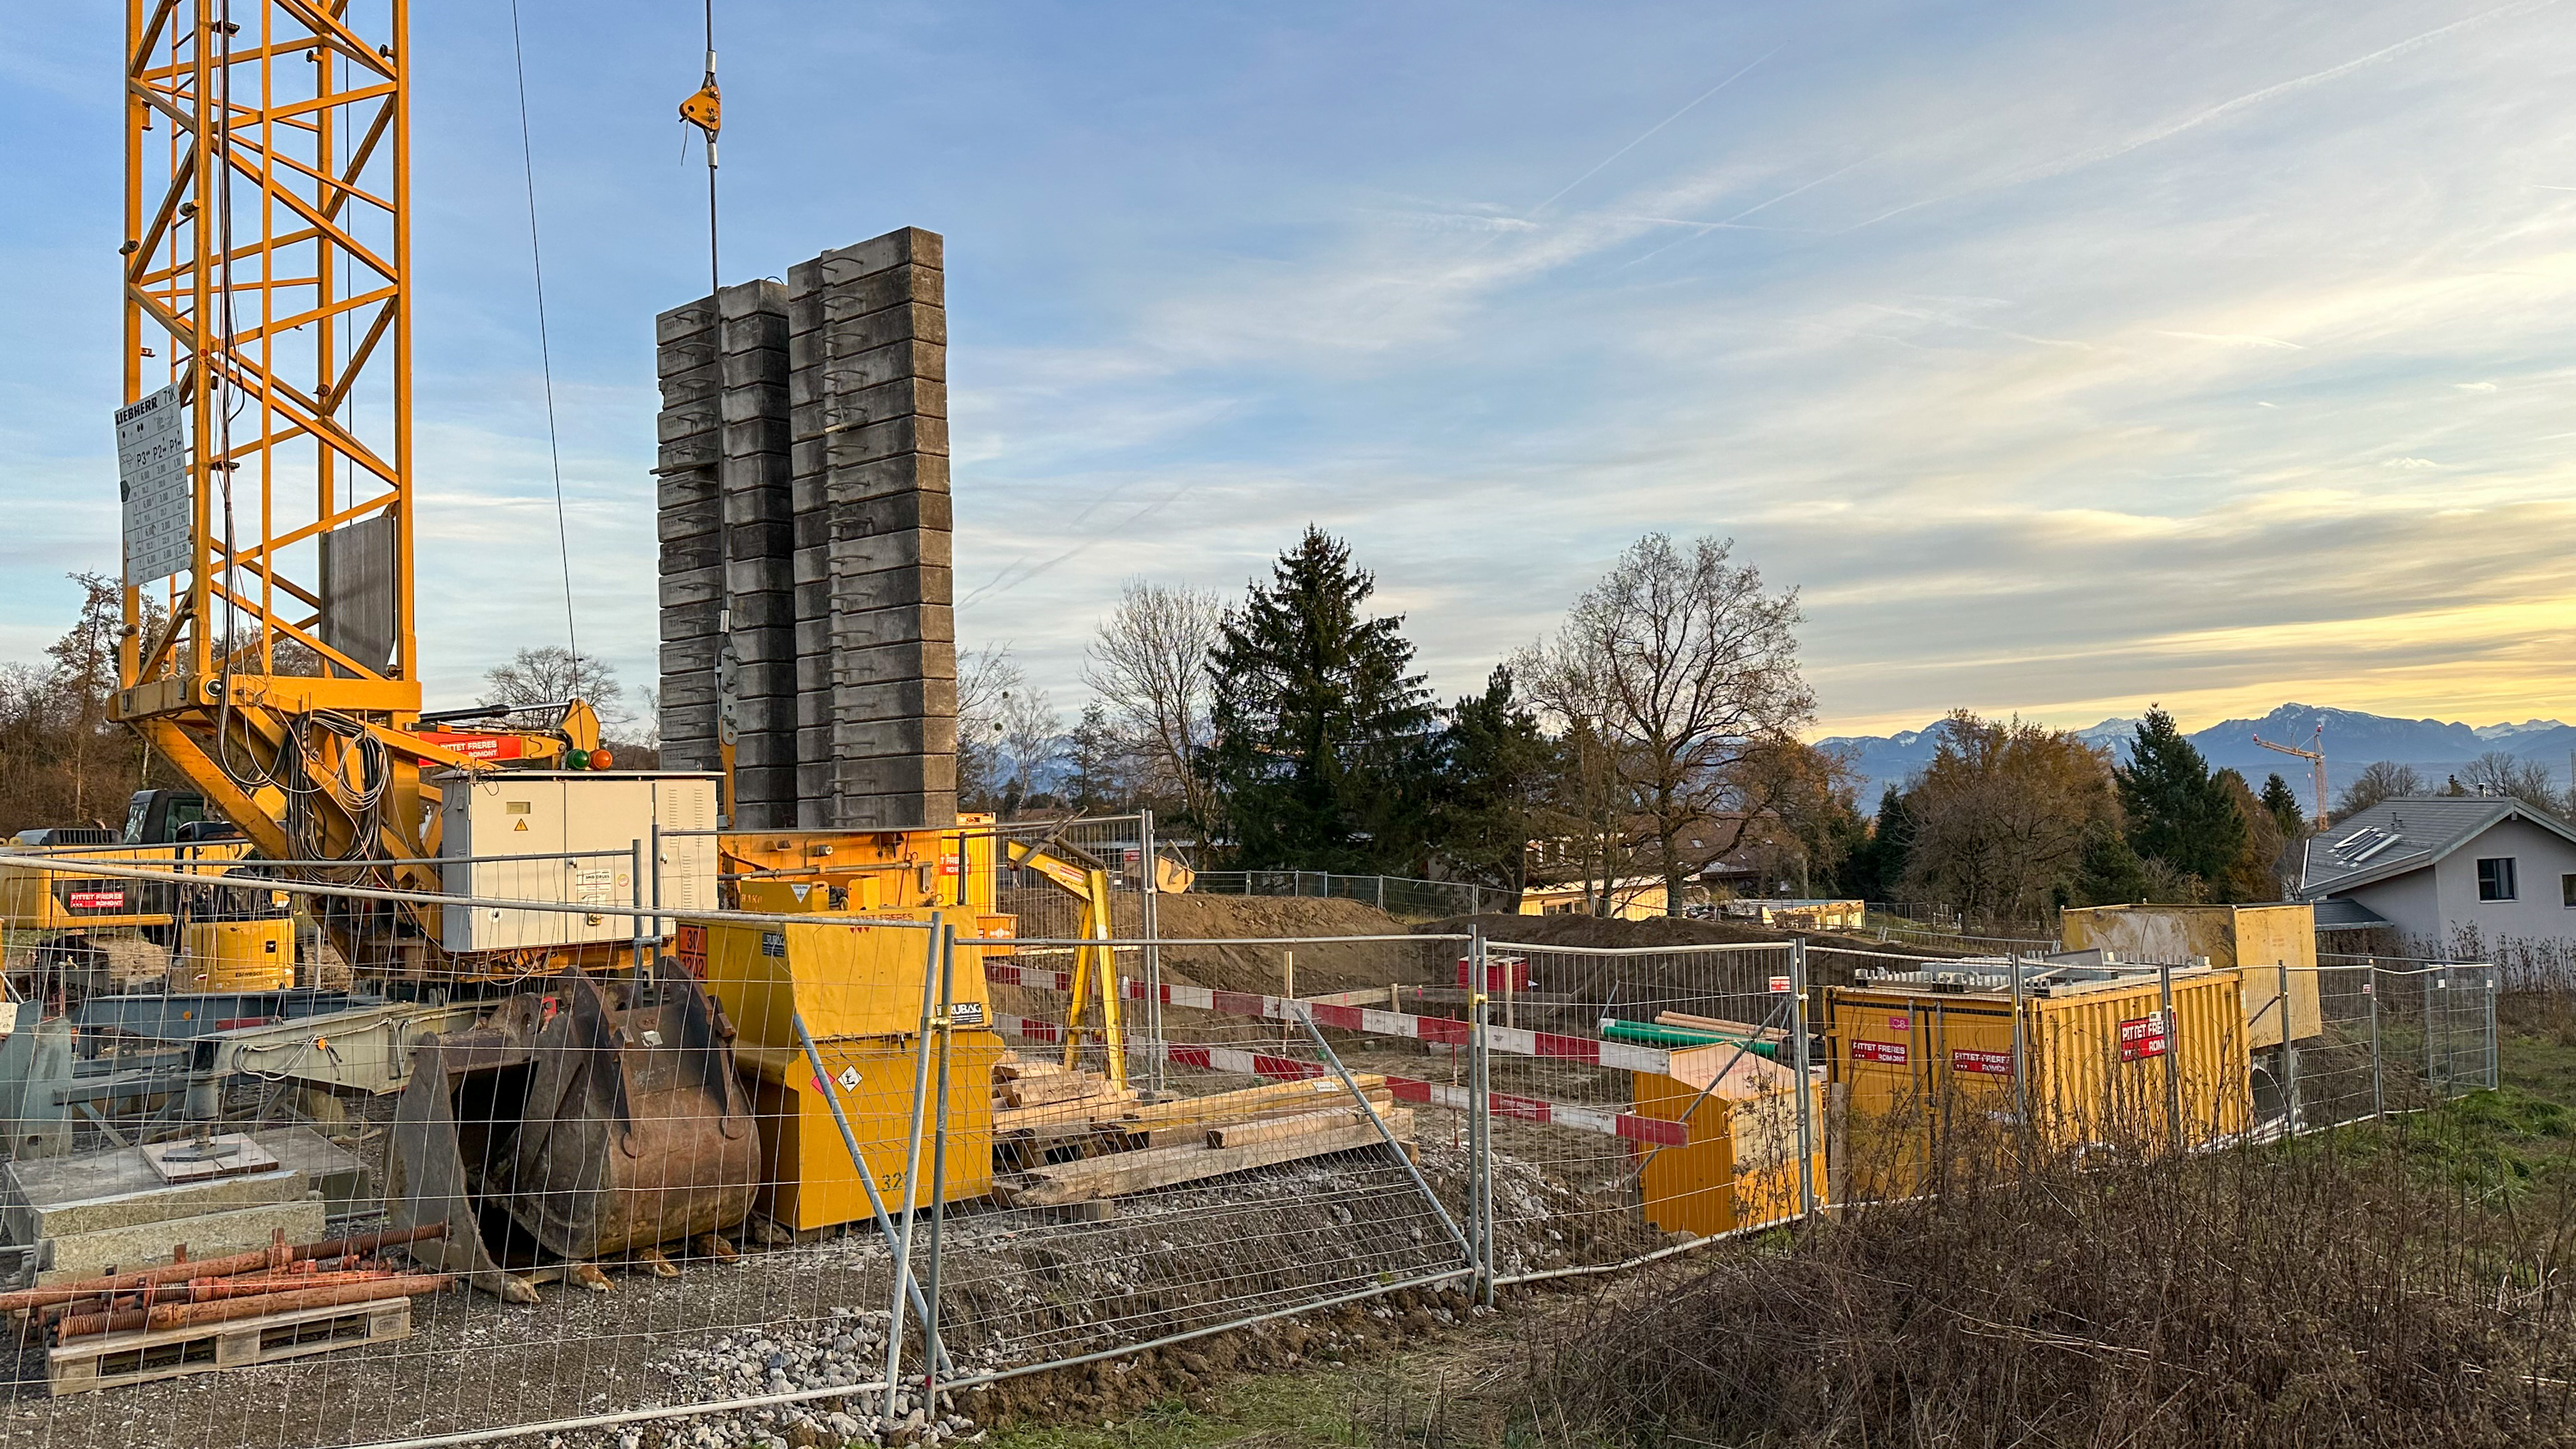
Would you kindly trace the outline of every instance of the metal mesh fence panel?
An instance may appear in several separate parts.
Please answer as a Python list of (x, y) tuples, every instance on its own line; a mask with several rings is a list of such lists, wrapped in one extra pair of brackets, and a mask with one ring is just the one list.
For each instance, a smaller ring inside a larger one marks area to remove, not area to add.
[[(1322, 1302), (1460, 1276), (1468, 1269), (1459, 1224), (1468, 1165), (1461, 1141), (1428, 1119), (1443, 1111), (1415, 1055), (1395, 1050), (1410, 1013), (1198, 984), (1265, 952), (1369, 945), (1414, 958), (1450, 944), (1410, 938), (1372, 942), (1246, 941), (1164, 945), (1163, 1041), (1128, 1034), (1126, 1052), (1109, 1050), (1100, 982), (1062, 966), (1074, 942), (1024, 940), (993, 974), (1004, 1009), (996, 1021), (1015, 1054), (997, 1124), (997, 1205), (975, 1229), (1011, 1246), (986, 1264), (944, 1270), (981, 1312), (977, 1341), (1006, 1366), (1024, 1366), (1189, 1334)], [(1114, 995), (1131, 1015), (1158, 989), (1122, 973)]]
[(1486, 1088), (1490, 1095), (1492, 1268), (1502, 1280), (1630, 1261), (1674, 1245), (1795, 1219), (1820, 1172), (1811, 1162), (1802, 1175), (1802, 1143), (1812, 1150), (1818, 1125), (1812, 1087), (1802, 1111), (1794, 950), (1785, 944), (1651, 950), (1580, 950), (1497, 944), (1486, 949)]
[[(168, 925), (12, 940), (0, 1089), (8, 1145), (0, 1272), (22, 1296), (0, 1436), (42, 1446), (169, 1439), (221, 1449), (482, 1441), (522, 1434), (631, 1448), (644, 1423), (686, 1415), (723, 1443), (964, 1434), (972, 1384), (1368, 1297), (1610, 1269), (1725, 1234), (1771, 1229), (1850, 1196), (1851, 1124), (1821, 1069), (1854, 1056), (1810, 1009), (1821, 990), (1930, 971), (1973, 993), (2005, 963), (1792, 942), (1627, 951), (1508, 946), (1442, 935), (1146, 936), (1144, 822), (1087, 821), (1017, 835), (1078, 869), (1080, 888), (1030, 862), (1001, 876), (998, 909), (874, 914), (723, 911), (671, 901), (666, 839), (620, 855), (472, 861), (475, 925), (609, 950), (606, 970), (497, 969), (474, 981), (426, 977), (400, 931), (368, 932), (354, 962), (327, 942), (402, 882), (332, 869), (325, 884), (224, 860), (179, 873), (87, 861), (78, 879), (174, 913)], [(2282, 993), (2290, 1041), (2237, 1052), (2264, 1096), (2245, 1134), (2320, 1129), (2493, 1083), (2495, 973), (2485, 965), (2334, 962)], [(1968, 1087), (1926, 1104), (1937, 1130), (1972, 1133), (2021, 1116), (2012, 1077), (1975, 1078), (1993, 1050), (1933, 1021), (1927, 1041)], [(2183, 1094), (2125, 1103), (2150, 1128), (2200, 1089)], [(2169, 1004), (2137, 1045), (2173, 1040)]]

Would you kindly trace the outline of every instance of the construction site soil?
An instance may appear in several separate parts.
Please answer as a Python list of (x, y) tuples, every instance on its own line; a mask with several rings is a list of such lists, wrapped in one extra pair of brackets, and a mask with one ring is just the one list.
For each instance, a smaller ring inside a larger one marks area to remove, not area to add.
[(1832, 933), (1795, 933), (1722, 920), (1661, 916), (1635, 920), (1574, 914), (1488, 914), (1452, 917), (1415, 927), (1418, 931), (1464, 934), (1481, 928), (1489, 941), (1578, 949), (1633, 949), (1745, 944), (1784, 944), (1801, 935), (1813, 946), (1944, 959), (1964, 954), (1955, 950), (1894, 945), (1874, 938)]
[[(415, 1300), (413, 1337), (399, 1344), (59, 1399), (46, 1398), (43, 1347), (16, 1346), (0, 1441), (51, 1446), (160, 1443), (207, 1449), (369, 1443), (877, 1380), (892, 1258), (871, 1228), (817, 1241), (746, 1250), (739, 1262), (685, 1261), (676, 1279), (610, 1263), (609, 1292), (554, 1284), (531, 1306), (458, 1290)], [(1058, 1223), (977, 1203), (954, 1210), (946, 1230), (941, 1314), (960, 1373), (972, 1375), (1132, 1344), (1432, 1272), (1460, 1261), (1440, 1219), (1379, 1150), (1338, 1155), (1122, 1202), (1107, 1223)], [(955, 1396), (954, 1410), (979, 1421), (998, 1410), (1116, 1412), (1154, 1401), (1202, 1372), (1295, 1361), (1302, 1348), (1464, 1307), (1460, 1296), (1422, 1291), (1333, 1312), (1318, 1323), (1183, 1345), (1147, 1361), (1101, 1364)], [(1599, 1213), (1601, 1184), (1584, 1191), (1498, 1144), (1499, 1247), (1506, 1272), (1614, 1257), (1660, 1241), (1649, 1229)], [(873, 1421), (874, 1395), (854, 1393), (796, 1405), (569, 1435), (560, 1442), (619, 1446), (812, 1442), (836, 1411)], [(1463, 1193), (1464, 1156), (1447, 1124), (1423, 1122), (1422, 1169), (1454, 1217)]]

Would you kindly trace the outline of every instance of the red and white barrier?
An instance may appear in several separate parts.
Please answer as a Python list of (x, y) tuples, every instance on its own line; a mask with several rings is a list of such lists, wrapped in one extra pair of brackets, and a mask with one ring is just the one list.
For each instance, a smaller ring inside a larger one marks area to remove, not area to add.
[[(1689, 1140), (1686, 1124), (1596, 1107), (1572, 1105), (1493, 1091), (1488, 1094), (1489, 1109), (1498, 1116), (1601, 1134), (1661, 1147), (1683, 1147)], [(1330, 1069), (1311, 1060), (1233, 1047), (1164, 1043), (1163, 1056), (1175, 1064), (1285, 1081), (1307, 1080), (1327, 1075)], [(1390, 1092), (1397, 1100), (1466, 1111), (1473, 1103), (1473, 1094), (1464, 1088), (1393, 1075), (1383, 1075)], [(1056, 1043), (1064, 1039), (1065, 1027), (1053, 1022), (997, 1013), (995, 1030), (1028, 1040)], [(1339, 1025), (1320, 1014), (1329, 1008), (1315, 1007), (1319, 1025)], [(1142, 1044), (1130, 1037), (1131, 1048)], [(1432, 1022), (1438, 1018), (1407, 1018)]]
[[(1459, 1020), (1166, 983), (1160, 990), (1163, 1005), (1283, 1022), (1310, 1016), (1319, 1026), (1451, 1046), (1467, 1046), (1472, 1025)], [(1670, 1075), (1670, 1051), (1569, 1035), (1488, 1025), (1486, 1042), (1491, 1051), (1664, 1075)], [(984, 968), (989, 982), (1064, 992), (1073, 989), (1070, 973), (992, 961)], [(1148, 994), (1145, 983), (1130, 979), (1120, 982), (1124, 999), (1145, 1000)]]

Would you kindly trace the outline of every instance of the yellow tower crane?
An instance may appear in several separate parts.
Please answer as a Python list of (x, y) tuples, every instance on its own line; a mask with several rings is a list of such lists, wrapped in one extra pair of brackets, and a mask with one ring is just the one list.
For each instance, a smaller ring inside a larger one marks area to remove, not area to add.
[(2307, 748), (2264, 740), (2258, 735), (2252, 739), (2260, 747), (2308, 760), (2312, 766), (2315, 803), (2313, 825), (2322, 831), (2328, 821), (2327, 799), (2328, 795), (2327, 768), (2322, 746), (2322, 721), (2320, 721)]

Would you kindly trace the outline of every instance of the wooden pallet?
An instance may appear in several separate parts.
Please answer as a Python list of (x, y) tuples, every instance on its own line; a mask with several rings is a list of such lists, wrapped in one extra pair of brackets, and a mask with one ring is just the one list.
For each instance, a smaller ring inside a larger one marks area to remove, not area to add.
[(411, 1304), (408, 1296), (287, 1312), (195, 1327), (87, 1336), (48, 1352), (50, 1393), (59, 1396), (280, 1361), (355, 1346), (399, 1341), (411, 1335)]

